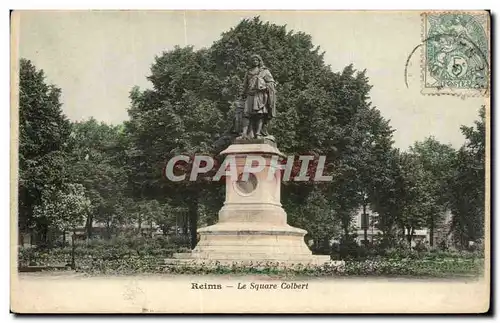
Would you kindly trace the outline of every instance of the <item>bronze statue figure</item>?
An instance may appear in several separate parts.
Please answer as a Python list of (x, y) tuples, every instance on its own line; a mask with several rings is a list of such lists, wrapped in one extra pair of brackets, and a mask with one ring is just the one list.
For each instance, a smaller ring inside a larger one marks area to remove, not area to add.
[(269, 70), (264, 64), (262, 59), (259, 55), (253, 54), (251, 58), (252, 67), (247, 72), (244, 79), (242, 95), (243, 101), (243, 110), (241, 122), (241, 134), (240, 139), (248, 139), (269, 137), (267, 130), (267, 124), (276, 114), (276, 99), (275, 82)]
[(233, 115), (232, 113), (230, 126), (214, 143), (215, 152), (220, 152), (229, 146), (235, 139), (240, 140), (259, 139), (263, 138), (275, 142), (274, 137), (268, 133), (267, 126), (269, 122), (276, 114), (276, 92), (275, 87), (276, 83), (268, 68), (264, 64), (262, 58), (258, 55), (252, 55), (251, 58), (252, 67), (246, 72), (243, 84), (243, 89), (239, 98), (234, 101), (229, 103), (232, 107)]

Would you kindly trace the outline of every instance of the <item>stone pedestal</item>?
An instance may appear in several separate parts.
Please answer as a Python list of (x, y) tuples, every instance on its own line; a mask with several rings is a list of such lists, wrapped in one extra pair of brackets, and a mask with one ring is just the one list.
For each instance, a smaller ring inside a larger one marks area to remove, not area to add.
[[(289, 265), (304, 264), (320, 265), (330, 261), (330, 256), (318, 256), (312, 255), (304, 240), (305, 230), (293, 227), (287, 224), (287, 216), (280, 202), (281, 174), (276, 168), (276, 161), (283, 156), (274, 143), (263, 141), (237, 142), (220, 153), (228, 158), (234, 158), (236, 169), (236, 176), (226, 176), (226, 200), (219, 213), (219, 220), (217, 224), (199, 229), (200, 240), (194, 250), (187, 254), (175, 254), (173, 259), (167, 261), (174, 264), (178, 260), (184, 262), (211, 262), (218, 261), (222, 264), (236, 262), (240, 263), (275, 262)], [(245, 163), (249, 157), (260, 158), (265, 161), (265, 168), (255, 173), (249, 173), (246, 181), (242, 176)]]

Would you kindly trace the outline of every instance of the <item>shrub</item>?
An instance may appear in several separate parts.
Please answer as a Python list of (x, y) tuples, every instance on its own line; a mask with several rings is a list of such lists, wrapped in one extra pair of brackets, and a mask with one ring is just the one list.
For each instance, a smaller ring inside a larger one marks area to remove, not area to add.
[(28, 266), (43, 266), (66, 265), (71, 262), (71, 256), (69, 248), (59, 249), (53, 249), (57, 252), (52, 252), (44, 248), (36, 247), (23, 247), (18, 247), (18, 265), (23, 267)]
[(398, 247), (394, 248), (391, 248), (386, 251), (385, 254), (388, 259), (393, 259), (397, 260), (406, 259), (419, 259), (420, 255), (418, 251), (415, 250)]
[(344, 260), (349, 259), (364, 259), (367, 255), (367, 250), (365, 246), (360, 246), (356, 241), (354, 236), (349, 236), (349, 237), (341, 239), (339, 244), (335, 244), (332, 248), (331, 255), (333, 259), (340, 259)]
[[(94, 239), (75, 242), (75, 249), (74, 251), (76, 266), (83, 266), (92, 268), (92, 262), (99, 263), (107, 262), (114, 263), (119, 263), (124, 259), (154, 259), (161, 259), (171, 257), (173, 253), (190, 251), (189, 249), (175, 245), (165, 237), (160, 236), (152, 238), (128, 234), (123, 234), (108, 240), (100, 239)], [(20, 266), (49, 265), (58, 265), (71, 263), (72, 253), (72, 249), (69, 245), (65, 247), (49, 249), (38, 247), (19, 247), (18, 257)]]
[(168, 238), (169, 243), (173, 244), (173, 245), (189, 248), (190, 244), (190, 239), (188, 236), (182, 235), (174, 236), (172, 236)]

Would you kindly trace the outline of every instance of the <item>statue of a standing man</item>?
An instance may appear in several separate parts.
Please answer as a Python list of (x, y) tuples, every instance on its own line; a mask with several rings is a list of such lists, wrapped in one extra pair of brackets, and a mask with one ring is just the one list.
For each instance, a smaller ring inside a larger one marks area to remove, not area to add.
[(240, 138), (248, 139), (265, 137), (269, 135), (266, 128), (267, 124), (276, 114), (276, 99), (275, 82), (268, 68), (264, 64), (261, 57), (255, 54), (251, 56), (252, 67), (246, 73), (243, 85), (243, 95), (244, 101), (242, 127), (242, 134)]

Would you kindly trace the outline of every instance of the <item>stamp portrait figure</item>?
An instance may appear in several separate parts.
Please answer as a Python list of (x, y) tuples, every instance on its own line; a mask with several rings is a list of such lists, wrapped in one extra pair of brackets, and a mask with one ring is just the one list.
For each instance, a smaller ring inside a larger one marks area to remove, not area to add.
[(275, 81), (269, 69), (264, 64), (262, 59), (259, 55), (255, 54), (251, 56), (251, 68), (246, 72), (243, 84), (242, 98), (243, 98), (242, 128), (242, 132), (240, 138), (247, 139), (269, 137), (267, 129), (268, 122), (276, 115), (276, 98)]

